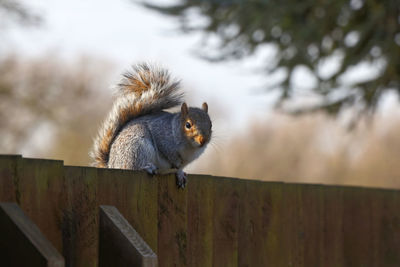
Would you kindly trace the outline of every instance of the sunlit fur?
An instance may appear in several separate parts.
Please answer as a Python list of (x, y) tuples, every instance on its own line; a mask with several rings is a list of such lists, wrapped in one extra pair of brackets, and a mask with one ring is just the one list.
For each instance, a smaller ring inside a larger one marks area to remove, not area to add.
[[(185, 181), (186, 177), (182, 170), (186, 165), (198, 157), (204, 150), (211, 139), (212, 131), (212, 126), (208, 111), (208, 105), (204, 102), (201, 108), (188, 107), (186, 103), (181, 104), (181, 112), (173, 113), (165, 112), (164, 109), (180, 105), (182, 101), (182, 95), (179, 91), (179, 82), (171, 79), (168, 71), (146, 64), (141, 64), (134, 67), (134, 72), (126, 74), (118, 87), (119, 92), (111, 112), (103, 124), (95, 141), (91, 155), (94, 161), (93, 165), (99, 167), (117, 168), (139, 170), (145, 170), (150, 173), (177, 173), (177, 178)], [(190, 129), (184, 126), (190, 121)]]
[(107, 167), (111, 145), (119, 132), (124, 125), (131, 120), (140, 116), (176, 106), (182, 102), (183, 95), (179, 91), (179, 81), (171, 79), (168, 71), (159, 67), (144, 63), (133, 66), (133, 72), (128, 72), (123, 75), (123, 78), (117, 88), (117, 97), (109, 115), (103, 123), (94, 142), (94, 147), (90, 154), (93, 161), (92, 165), (98, 167)]

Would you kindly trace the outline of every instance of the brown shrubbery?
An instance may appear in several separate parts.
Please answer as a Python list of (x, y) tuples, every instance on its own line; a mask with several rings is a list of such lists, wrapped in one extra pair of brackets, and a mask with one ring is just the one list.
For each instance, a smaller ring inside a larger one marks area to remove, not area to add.
[(19, 153), (25, 156), (64, 159), (66, 164), (78, 164), (85, 165), (89, 162), (88, 151), (97, 127), (112, 103), (106, 88), (110, 82), (106, 80), (110, 72), (110, 64), (87, 58), (82, 58), (74, 62), (66, 62), (56, 57), (50, 57), (35, 59), (26, 59), (22, 60), (14, 56), (9, 56), (0, 60), (0, 153)]
[(301, 117), (292, 117), (281, 115), (275, 115), (250, 127), (248, 132), (239, 136), (234, 136), (230, 141), (223, 143), (219, 149), (209, 148), (208, 156), (201, 158), (199, 162), (190, 167), (192, 171), (202, 173), (210, 173), (215, 175), (277, 181), (357, 185), (400, 188), (400, 118), (396, 115), (384, 117), (376, 115), (373, 122), (367, 124), (359, 123), (355, 129), (351, 130), (347, 127), (342, 125), (336, 120), (320, 114), (314, 114)]

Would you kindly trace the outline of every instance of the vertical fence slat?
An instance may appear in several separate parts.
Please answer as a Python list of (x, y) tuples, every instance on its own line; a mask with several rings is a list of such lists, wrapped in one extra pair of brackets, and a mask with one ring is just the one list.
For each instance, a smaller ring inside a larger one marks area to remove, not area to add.
[(28, 218), (16, 203), (12, 203), (0, 202), (0, 257), (2, 266), (33, 266), (64, 267), (64, 260), (62, 256), (44, 236), (37, 226)]
[(282, 266), (286, 264), (285, 251), (287, 245), (286, 241), (281, 234), (284, 230), (283, 213), (284, 215), (284, 189), (285, 185), (282, 183), (265, 183), (261, 182), (260, 189), (263, 195), (262, 202), (262, 224), (263, 230), (267, 232), (266, 240), (262, 241), (266, 243), (267, 249), (265, 253), (268, 258), (262, 258), (267, 261), (265, 266)]
[(157, 254), (158, 230), (157, 224), (158, 210), (158, 186), (157, 177), (152, 177), (142, 172), (112, 169), (102, 169), (98, 171), (98, 205), (110, 205), (115, 206), (152, 249)]
[(301, 188), (299, 185), (293, 184), (285, 184), (283, 191), (282, 206), (279, 215), (281, 218), (281, 224), (279, 232), (281, 236), (281, 241), (283, 244), (283, 249), (279, 261), (281, 261), (283, 266), (304, 266), (304, 262), (303, 258), (304, 252), (304, 247), (301, 246), (301, 241), (304, 237), (304, 233), (302, 228), (302, 223), (299, 217), (300, 216)]
[(215, 204), (214, 201), (214, 180), (219, 178), (197, 175), (191, 175), (187, 190), (188, 212), (188, 266), (199, 267), (212, 266), (213, 248), (213, 225), (214, 219), (213, 208)]
[(387, 192), (383, 191), (379, 193), (383, 194), (382, 195), (381, 214), (379, 228), (377, 229), (377, 233), (380, 237), (378, 245), (379, 245), (379, 256), (378, 266), (400, 266), (400, 198), (400, 193), (395, 191)]
[(55, 246), (58, 251), (62, 251), (62, 242), (63, 238), (62, 233), (59, 229), (63, 216), (63, 212), (66, 206), (66, 198), (65, 191), (63, 187), (63, 161), (36, 159), (27, 159), (25, 158), (18, 161), (16, 184), (16, 189), (18, 196), (19, 204), (22, 209), (27, 215), (39, 228), (49, 241)]
[(0, 155), (0, 201), (8, 202), (12, 202), (17, 201), (16, 192), (15, 181), (18, 161), (22, 159), (22, 157), (18, 155)]
[(324, 241), (323, 239), (324, 255), (323, 262), (321, 266), (333, 267), (340, 266), (344, 266), (344, 253), (341, 243), (342, 245), (344, 237), (343, 228), (343, 188), (334, 186), (326, 188), (323, 193), (324, 201), (324, 208), (323, 219), (324, 223), (322, 231), (324, 232)]
[(244, 188), (243, 184), (238, 180), (232, 183), (232, 180), (224, 178), (216, 178), (214, 181), (214, 201), (213, 212), (214, 216), (213, 233), (213, 266), (224, 266), (229, 267), (238, 265), (238, 242), (239, 220), (239, 205), (240, 193)]
[(158, 184), (158, 250), (157, 254), (159, 259), (159, 266), (188, 266), (187, 251), (187, 189), (179, 189), (177, 188), (174, 175), (169, 175), (167, 176), (157, 176)]
[(100, 206), (99, 253), (99, 267), (120, 266), (156, 267), (157, 267), (157, 257), (148, 245), (122, 215), (114, 206)]
[(372, 230), (371, 220), (372, 216), (368, 196), (368, 190), (357, 188), (346, 188), (343, 193), (343, 210), (344, 214), (343, 229), (344, 238), (343, 243), (344, 258), (346, 266), (372, 266), (372, 258), (374, 251), (373, 251), (371, 230)]
[(64, 214), (63, 223), (62, 221), (64, 240), (63, 253), (66, 259), (66, 266), (97, 266), (98, 256), (98, 216), (97, 193), (97, 170), (94, 168), (65, 166), (65, 187), (67, 191), (68, 206)]
[(370, 266), (394, 266), (387, 262), (385, 263), (380, 260), (382, 249), (380, 245), (380, 232), (382, 225), (382, 220), (384, 212), (384, 205), (385, 200), (384, 195), (381, 190), (376, 190), (376, 194), (372, 195), (368, 193), (368, 197), (367, 197), (370, 208), (370, 221), (371, 233), (370, 231), (371, 240)]
[(258, 181), (253, 181), (249, 182), (245, 182), (245, 189), (240, 200), (239, 235), (239, 244), (238, 242), (239, 257), (238, 266), (279, 266), (278, 262), (279, 256), (284, 246), (281, 240), (281, 236), (277, 233), (281, 226), (279, 212), (282, 199), (282, 183), (265, 183)]
[(303, 257), (304, 266), (323, 266), (324, 254), (324, 237), (325, 239), (323, 213), (324, 215), (324, 206), (323, 191), (321, 190), (321, 186), (315, 185), (305, 185), (300, 187), (301, 191), (300, 213), (299, 218), (301, 222), (300, 237), (300, 245), (304, 248)]

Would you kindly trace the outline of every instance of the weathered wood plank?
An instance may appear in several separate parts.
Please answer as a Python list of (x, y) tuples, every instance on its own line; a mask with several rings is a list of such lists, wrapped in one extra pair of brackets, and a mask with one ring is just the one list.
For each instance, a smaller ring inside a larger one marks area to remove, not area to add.
[[(342, 244), (342, 248), (344, 252), (344, 259), (345, 265), (360, 266), (400, 266), (400, 258), (399, 254), (400, 248), (400, 214), (399, 191), (395, 192), (391, 190), (372, 189), (362, 188), (343, 188), (343, 229), (344, 239)], [(388, 210), (391, 215), (387, 218)]]
[(98, 184), (97, 175), (97, 168), (65, 166), (65, 186), (67, 197), (67, 208), (65, 209), (62, 224), (63, 238), (63, 253), (66, 259), (66, 266), (98, 266), (98, 214), (97, 191)]
[(282, 183), (265, 183), (258, 181), (250, 181), (245, 183), (245, 189), (240, 199), (239, 226), (238, 261), (238, 266), (278, 266), (280, 252), (284, 247), (281, 237), (278, 233), (282, 226), (279, 215), (280, 209), (279, 205), (282, 200)]
[(299, 213), (298, 228), (299, 238), (299, 244), (302, 249), (303, 262), (303, 266), (325, 266), (324, 262), (324, 241), (325, 237), (324, 228), (324, 201), (322, 188), (318, 185), (299, 185), (298, 188), (300, 192)]
[(16, 266), (28, 266), (37, 267), (41, 266), (56, 267), (64, 267), (64, 260), (61, 255), (44, 236), (39, 229), (24, 213), (16, 203), (8, 203), (2, 202), (0, 205), (0, 251), (1, 265), (11, 267)]
[(213, 212), (214, 216), (213, 231), (213, 266), (224, 266), (229, 267), (238, 265), (238, 243), (239, 221), (239, 209), (240, 191), (243, 190), (245, 181), (239, 180), (233, 181), (226, 178), (214, 178), (214, 199)]
[(332, 187), (326, 187), (322, 189), (323, 193), (323, 204), (324, 210), (322, 215), (324, 223), (321, 230), (324, 234), (323, 245), (323, 262), (322, 266), (332, 267), (341, 266), (345, 266), (344, 257), (344, 252), (342, 246), (344, 238), (343, 227), (343, 188), (335, 186), (336, 187), (330, 186)]
[(152, 249), (156, 253), (157, 249), (158, 235), (158, 183), (156, 177), (152, 177), (143, 172), (121, 170), (99, 169), (98, 174), (98, 189), (97, 196), (99, 205), (110, 205), (115, 206)]
[(190, 175), (187, 191), (188, 190), (187, 196), (188, 206), (187, 210), (188, 222), (187, 230), (188, 236), (188, 266), (201, 267), (212, 266), (213, 256), (213, 230), (214, 216), (213, 212), (214, 206), (214, 181), (215, 177), (200, 175)]
[(281, 184), (281, 194), (275, 209), (275, 214), (279, 219), (279, 230), (274, 230), (278, 235), (277, 249), (276, 253), (277, 257), (271, 254), (273, 264), (284, 266), (324, 266), (325, 254), (326, 251), (324, 246), (326, 235), (324, 216), (324, 200), (321, 186), (317, 185), (295, 184)]
[(157, 254), (159, 259), (159, 266), (188, 266), (187, 251), (187, 189), (179, 189), (177, 188), (174, 175), (169, 175), (167, 176), (159, 176), (155, 177), (158, 181), (158, 250)]
[(62, 161), (24, 158), (18, 161), (17, 174), (15, 181), (16, 190), (18, 195), (17, 199), (21, 208), (34, 223), (38, 226), (49, 241), (55, 246), (58, 251), (62, 251), (63, 237), (60, 228), (63, 218), (66, 205), (66, 196), (64, 192), (63, 176), (64, 172)]
[[(17, 170), (18, 161), (23, 158), (19, 155), (0, 155), (0, 201), (9, 202), (17, 202), (17, 193), (15, 185), (15, 181)], [(18, 196), (19, 198), (19, 193)]]
[(304, 266), (304, 262), (303, 258), (304, 252), (304, 248), (300, 245), (302, 237), (304, 239), (304, 233), (300, 223), (300, 209), (301, 195), (300, 186), (295, 184), (285, 184), (282, 191), (282, 197), (280, 205), (279, 203), (280, 209), (278, 215), (280, 219), (280, 226), (279, 231), (281, 252), (277, 261), (282, 266)]
[(114, 206), (100, 206), (100, 217), (99, 240), (99, 267), (118, 266), (130, 266), (153, 267), (157, 267), (157, 256), (140, 236)]
[(343, 221), (343, 232), (344, 240), (343, 238), (342, 248), (344, 252), (344, 264), (347, 266), (373, 266), (373, 256), (374, 252), (372, 236), (372, 222), (371, 205), (369, 197), (368, 190), (357, 188), (347, 188), (343, 193), (343, 217), (345, 218)]
[[(379, 192), (381, 195), (381, 201), (380, 205), (374, 209), (375, 214), (379, 210), (379, 218), (377, 215), (377, 220), (379, 220), (379, 224), (374, 230), (380, 238), (377, 244), (379, 247), (378, 255), (377, 256), (379, 260), (377, 263), (380, 266), (400, 266), (400, 196), (400, 192), (391, 190), (382, 190)], [(375, 198), (371, 200), (375, 204)]]

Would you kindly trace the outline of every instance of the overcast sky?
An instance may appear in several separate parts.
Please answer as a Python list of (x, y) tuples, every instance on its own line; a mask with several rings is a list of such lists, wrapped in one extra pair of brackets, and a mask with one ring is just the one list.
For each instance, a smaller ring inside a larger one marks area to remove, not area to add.
[[(9, 49), (27, 56), (44, 56), (50, 52), (59, 54), (62, 58), (71, 59), (84, 55), (97, 57), (108, 60), (114, 63), (116, 72), (110, 82), (110, 86), (119, 79), (119, 74), (128, 69), (131, 64), (141, 61), (148, 61), (157, 62), (169, 68), (173, 75), (181, 79), (183, 84), (184, 90), (189, 91), (189, 95), (195, 95), (188, 104), (199, 105), (204, 101), (212, 103), (219, 102), (220, 107), (213, 109), (224, 112), (226, 122), (239, 128), (245, 128), (246, 122), (255, 120), (258, 114), (263, 117), (271, 110), (273, 97), (256, 92), (272, 79), (254, 71), (255, 66), (260, 66), (273, 52), (267, 46), (260, 50), (258, 54), (244, 61), (236, 61), (213, 64), (196, 57), (194, 52), (201, 39), (201, 33), (184, 35), (177, 30), (179, 25), (176, 19), (164, 16), (143, 8), (134, 1), (124, 0), (111, 1), (107, 0), (40, 0), (30, 1), (24, 0), (27, 6), (43, 17), (44, 23), (41, 27), (24, 29), (17, 27), (8, 31), (8, 43), (0, 45), (0, 49)], [(307, 72), (300, 69), (294, 77), (295, 83), (303, 91), (312, 86), (313, 80)], [(347, 74), (351, 79), (371, 76), (371, 71), (362, 67)], [(334, 60), (323, 70), (328, 73), (335, 68)], [(397, 103), (396, 97), (391, 97), (391, 103)], [(210, 110), (214, 108), (211, 103)]]
[[(228, 119), (240, 128), (247, 121), (258, 114), (265, 114), (271, 108), (271, 97), (254, 92), (265, 84), (266, 78), (260, 74), (252, 74), (253, 67), (257, 66), (262, 56), (256, 56), (249, 60), (214, 64), (205, 61), (195, 56), (193, 52), (196, 48), (201, 38), (201, 34), (184, 35), (177, 30), (179, 25), (174, 18), (166, 17), (143, 8), (132, 1), (124, 0), (109, 1), (105, 0), (88, 0), (84, 1), (74, 0), (41, 0), (25, 1), (26, 5), (43, 17), (44, 23), (41, 27), (24, 29), (17, 27), (13, 30), (9, 30), (7, 48), (13, 51), (17, 51), (27, 56), (42, 56), (50, 52), (59, 54), (64, 58), (71, 59), (83, 55), (88, 55), (106, 59), (116, 64), (115, 80), (119, 79), (117, 75), (127, 69), (133, 62), (146, 61), (158, 62), (170, 69), (173, 75), (181, 79), (186, 90), (195, 90), (195, 100), (188, 104), (199, 105), (204, 101), (217, 101), (223, 106), (218, 109), (223, 109)], [(214, 109), (211, 104), (210, 110)]]

